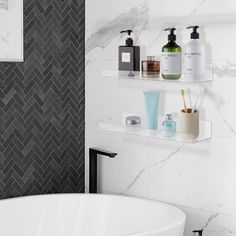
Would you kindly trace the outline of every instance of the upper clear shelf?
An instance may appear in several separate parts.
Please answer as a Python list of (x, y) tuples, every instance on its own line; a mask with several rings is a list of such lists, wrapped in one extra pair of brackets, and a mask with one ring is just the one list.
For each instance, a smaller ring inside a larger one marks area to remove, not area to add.
[(209, 66), (209, 67), (206, 71), (205, 75), (201, 77), (196, 80), (193, 80), (188, 77), (188, 75), (184, 75), (183, 73), (182, 77), (178, 80), (168, 80), (161, 78), (161, 76), (157, 78), (151, 76), (149, 77), (142, 77), (142, 76), (141, 72), (133, 71), (126, 71), (110, 70), (106, 70), (102, 71), (102, 77), (113, 78), (128, 80), (134, 80), (153, 81), (169, 83), (186, 83), (197, 84), (202, 83), (209, 82), (213, 80), (212, 66)]

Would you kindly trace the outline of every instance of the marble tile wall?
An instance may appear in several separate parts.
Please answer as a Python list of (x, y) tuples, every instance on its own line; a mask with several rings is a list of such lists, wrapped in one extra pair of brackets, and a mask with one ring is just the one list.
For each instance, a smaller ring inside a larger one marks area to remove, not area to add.
[[(87, 39), (86, 50), (86, 151), (91, 146), (95, 146), (118, 152), (117, 158), (113, 160), (102, 158), (99, 164), (100, 171), (99, 182), (100, 191), (148, 198), (163, 201), (181, 208), (187, 215), (186, 231), (185, 236), (191, 235), (191, 230), (195, 229), (204, 228), (206, 236), (225, 236), (236, 235), (236, 161), (235, 156), (236, 134), (236, 95), (235, 91), (236, 81), (236, 51), (235, 42), (236, 4), (235, 0), (184, 0), (180, 2), (172, 0), (137, 0), (121, 1), (102, 0), (96, 1), (88, 0), (86, 8), (87, 25), (86, 35)], [(184, 45), (188, 40), (189, 34), (184, 27), (193, 24), (200, 24), (202, 39), (206, 46), (208, 63), (213, 65), (213, 82), (199, 85), (164, 85), (159, 83), (147, 81), (121, 81), (111, 78), (103, 78), (101, 74), (103, 70), (115, 70), (117, 66), (117, 46), (123, 44), (125, 38), (121, 38), (119, 34), (120, 29), (134, 28), (136, 43), (142, 47), (142, 59), (149, 55), (160, 55), (160, 50), (166, 41), (166, 33), (162, 33), (165, 26), (174, 26), (178, 28), (178, 43)], [(213, 120), (212, 140), (195, 144), (177, 143), (105, 132), (98, 129), (98, 122), (105, 118), (117, 120), (121, 119), (122, 112), (134, 112), (144, 116), (144, 104), (142, 91), (146, 89), (158, 89), (162, 91), (162, 105), (160, 111), (162, 115), (179, 110), (182, 102), (178, 92), (182, 88), (188, 88), (194, 99), (200, 91), (204, 92), (200, 107), (202, 119)]]
[(24, 35), (23, 30), (23, 0), (0, 0), (0, 62), (13, 61), (23, 61), (23, 39)]

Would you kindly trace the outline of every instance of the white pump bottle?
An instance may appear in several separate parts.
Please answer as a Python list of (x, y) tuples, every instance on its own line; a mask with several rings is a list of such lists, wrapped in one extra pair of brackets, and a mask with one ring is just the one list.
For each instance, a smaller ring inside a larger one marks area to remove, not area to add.
[(196, 82), (198, 81), (202, 81), (206, 79), (205, 76), (205, 49), (204, 45), (200, 42), (199, 38), (199, 34), (196, 30), (200, 27), (198, 26), (190, 26), (186, 28), (189, 29), (193, 29), (193, 31), (191, 34), (191, 40), (184, 48), (184, 67), (183, 71), (184, 75), (184, 79), (187, 81), (192, 81)]

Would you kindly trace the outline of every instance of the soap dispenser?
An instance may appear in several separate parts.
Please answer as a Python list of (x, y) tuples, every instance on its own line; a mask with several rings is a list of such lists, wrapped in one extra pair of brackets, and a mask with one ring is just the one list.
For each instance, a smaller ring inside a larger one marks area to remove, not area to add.
[(174, 34), (175, 28), (167, 28), (163, 31), (170, 31), (170, 33), (168, 36), (168, 43), (162, 48), (161, 65), (161, 71), (163, 79), (172, 80), (176, 80), (180, 79), (182, 71), (182, 50), (180, 46), (175, 42), (176, 40), (176, 35)]
[(119, 70), (122, 71), (140, 71), (140, 47), (138, 46), (134, 46), (134, 43), (132, 38), (131, 35), (133, 31), (131, 30), (125, 30), (120, 32), (121, 34), (126, 33), (128, 34), (128, 39), (127, 37), (125, 46), (119, 46)]
[(205, 74), (205, 49), (203, 45), (199, 39), (200, 37), (199, 33), (197, 31), (199, 27), (200, 26), (190, 26), (186, 28), (192, 30), (192, 32), (190, 35), (191, 40), (190, 41), (184, 48), (184, 64), (183, 68), (184, 76), (185, 80), (198, 81), (204, 80)]
[(203, 234), (203, 229), (199, 230), (194, 230), (193, 232), (193, 236), (202, 236)]

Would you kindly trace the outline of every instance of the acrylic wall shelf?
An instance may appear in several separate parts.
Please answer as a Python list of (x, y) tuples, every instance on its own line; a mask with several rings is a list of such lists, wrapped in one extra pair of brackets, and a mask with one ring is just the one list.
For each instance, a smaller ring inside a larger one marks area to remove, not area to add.
[(181, 83), (190, 84), (197, 84), (202, 83), (209, 82), (213, 80), (212, 66), (211, 65), (207, 71), (206, 69), (206, 73), (204, 77), (198, 80), (192, 80), (186, 77), (188, 76), (184, 75), (178, 80), (167, 80), (160, 78), (162, 77), (157, 78), (151, 77), (143, 78), (141, 74), (141, 72), (131, 71), (124, 71), (106, 70), (102, 71), (102, 77), (109, 78), (121, 79), (126, 80), (136, 80), (149, 81), (153, 81), (165, 83), (174, 83), (183, 84)]
[[(121, 134), (139, 136), (156, 139), (170, 141), (172, 141), (190, 143), (195, 143), (202, 142), (208, 140), (210, 140), (212, 136), (212, 123), (211, 121), (201, 120), (200, 123), (200, 129), (199, 136), (195, 139), (192, 135), (176, 132), (175, 136), (171, 137), (167, 137), (163, 135), (163, 131), (161, 130), (151, 130), (141, 126), (142, 127), (129, 127), (117, 122), (113, 122), (109, 120), (104, 120), (99, 123), (99, 129), (105, 131), (113, 132)], [(160, 118), (159, 121), (159, 125), (163, 119), (164, 118)], [(174, 119), (177, 123), (177, 128), (178, 126), (178, 120)]]

